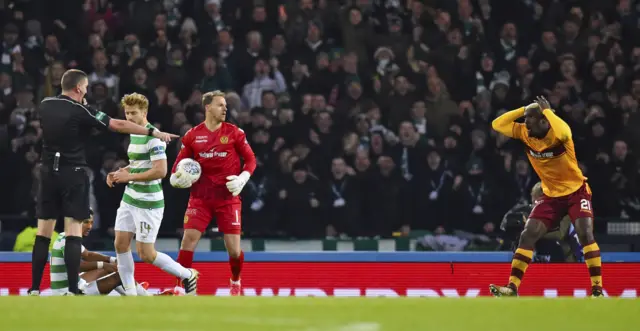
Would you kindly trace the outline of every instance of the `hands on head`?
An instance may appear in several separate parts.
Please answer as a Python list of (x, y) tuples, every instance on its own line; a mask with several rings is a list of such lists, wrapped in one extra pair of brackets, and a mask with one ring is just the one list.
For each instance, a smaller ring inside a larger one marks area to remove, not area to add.
[(536, 102), (541, 111), (542, 111), (546, 109), (551, 109), (551, 107), (549, 101), (543, 96), (539, 96), (536, 98)]
[(550, 102), (543, 96), (538, 96), (533, 103), (530, 104), (525, 107), (525, 110), (537, 110), (541, 112), (546, 109), (554, 110), (551, 107)]

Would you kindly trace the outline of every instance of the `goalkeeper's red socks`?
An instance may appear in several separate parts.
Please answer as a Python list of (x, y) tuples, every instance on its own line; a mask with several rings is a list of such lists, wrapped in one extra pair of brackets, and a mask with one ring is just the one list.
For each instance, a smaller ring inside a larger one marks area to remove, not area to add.
[[(229, 262), (231, 273), (231, 281), (239, 281), (244, 261), (244, 252), (241, 252), (237, 258), (229, 257)], [(178, 255), (177, 262), (186, 268), (191, 268), (193, 260), (194, 252), (190, 251), (180, 250)], [(181, 281), (182, 280), (178, 279), (176, 284), (181, 285)]]
[(244, 261), (244, 252), (241, 252), (239, 256), (237, 258), (229, 257), (229, 262), (231, 273), (231, 280), (235, 282), (239, 281)]
[[(192, 251), (180, 250), (178, 255), (177, 262), (184, 267), (188, 269), (192, 267), (194, 252)], [(177, 284), (178, 286), (182, 286), (182, 280), (179, 278), (177, 278)]]

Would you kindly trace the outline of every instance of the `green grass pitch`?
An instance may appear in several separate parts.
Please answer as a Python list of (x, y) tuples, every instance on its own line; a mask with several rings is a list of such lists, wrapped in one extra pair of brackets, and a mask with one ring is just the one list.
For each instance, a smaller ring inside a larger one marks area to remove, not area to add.
[(288, 331), (388, 331), (403, 330), (447, 331), (451, 330), (474, 331), (488, 330), (539, 331), (565, 330), (598, 331), (636, 330), (640, 324), (640, 300), (605, 298), (601, 299), (485, 298), (316, 298), (284, 297), (217, 297), (202, 296), (198, 297), (0, 297), (0, 331), (73, 331), (116, 331), (125, 330), (148, 331), (196, 331), (200, 330), (247, 331), (269, 330)]

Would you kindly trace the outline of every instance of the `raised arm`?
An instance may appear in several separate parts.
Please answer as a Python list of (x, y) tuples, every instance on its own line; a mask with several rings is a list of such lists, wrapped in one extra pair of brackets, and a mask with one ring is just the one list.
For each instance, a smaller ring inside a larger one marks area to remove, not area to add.
[(563, 142), (565, 142), (572, 139), (572, 133), (570, 128), (568, 124), (558, 116), (557, 116), (553, 110), (548, 108), (543, 110), (542, 114), (545, 116), (549, 123), (549, 124), (553, 131), (556, 138)]
[(86, 100), (83, 100), (83, 104), (74, 102), (75, 105), (84, 109), (83, 121), (88, 124), (100, 128), (107, 128), (112, 131), (127, 134), (150, 135), (163, 141), (167, 142), (174, 138), (178, 138), (179, 136), (162, 132), (155, 129), (152, 131), (144, 127), (128, 121), (116, 119), (110, 117), (104, 113), (95, 109), (87, 104), (86, 105)]
[(169, 142), (174, 138), (178, 138), (179, 136), (172, 134), (162, 132), (156, 129), (148, 129), (144, 127), (128, 121), (116, 119), (110, 119), (108, 126), (110, 130), (120, 133), (130, 134), (145, 135), (149, 135), (159, 139), (165, 142)]
[(556, 138), (563, 142), (565, 142), (572, 139), (572, 133), (569, 125), (558, 116), (555, 113), (551, 108), (550, 103), (544, 97), (540, 96), (535, 99), (542, 113), (546, 118)]
[(496, 131), (506, 136), (513, 138), (519, 138), (517, 134), (516, 128), (521, 124), (514, 121), (524, 116), (525, 110), (524, 106), (519, 108), (505, 113), (493, 120), (492, 124), (492, 128)]

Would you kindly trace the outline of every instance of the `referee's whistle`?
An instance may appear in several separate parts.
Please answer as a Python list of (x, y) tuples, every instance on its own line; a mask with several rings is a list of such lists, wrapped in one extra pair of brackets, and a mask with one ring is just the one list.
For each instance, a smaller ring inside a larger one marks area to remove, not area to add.
[(59, 169), (60, 152), (56, 152), (54, 158), (54, 162), (53, 167), (55, 172), (56, 170), (56, 173)]

